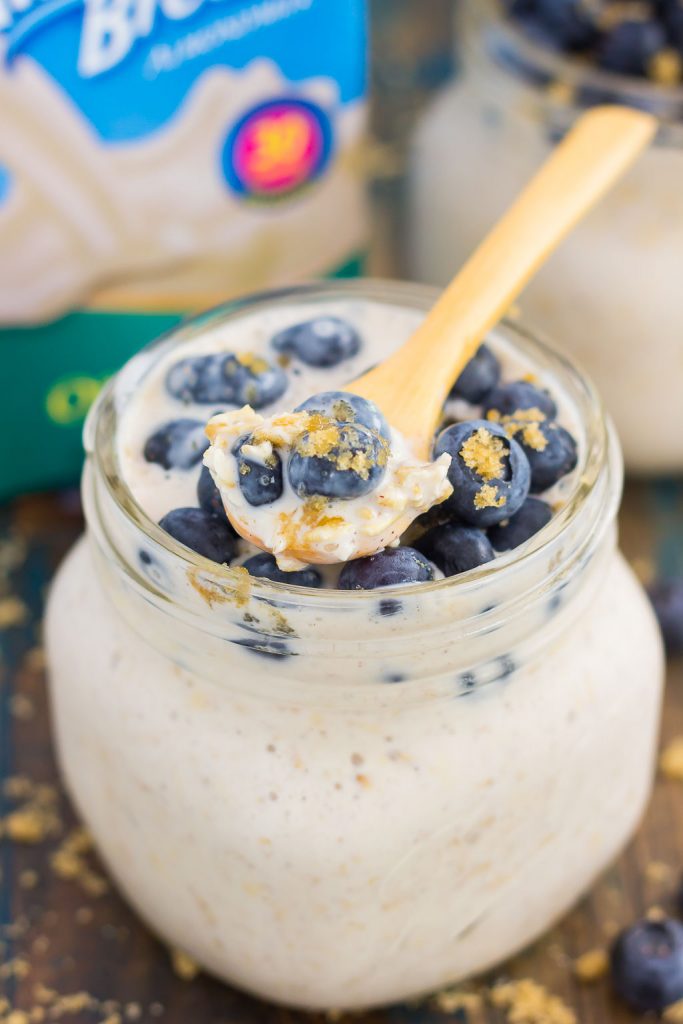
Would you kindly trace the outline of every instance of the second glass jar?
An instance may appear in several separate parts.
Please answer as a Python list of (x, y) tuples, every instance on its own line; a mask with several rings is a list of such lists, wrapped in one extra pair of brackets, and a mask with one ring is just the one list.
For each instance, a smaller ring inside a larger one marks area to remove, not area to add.
[(547, 333), (587, 369), (596, 382), (619, 431), (628, 470), (644, 475), (683, 472), (683, 293), (679, 280), (683, 254), (681, 174), (683, 170), (683, 89), (670, 89), (593, 70), (535, 45), (502, 16), (497, 0), (463, 0), (461, 7), (462, 64), (458, 80), (442, 92), (426, 114), (414, 144), (410, 175), (409, 267), (414, 277), (433, 283), (446, 283), (517, 195), (581, 111), (595, 102), (619, 102), (655, 111), (663, 120), (656, 144), (574, 232), (533, 281), (520, 302), (526, 319)]

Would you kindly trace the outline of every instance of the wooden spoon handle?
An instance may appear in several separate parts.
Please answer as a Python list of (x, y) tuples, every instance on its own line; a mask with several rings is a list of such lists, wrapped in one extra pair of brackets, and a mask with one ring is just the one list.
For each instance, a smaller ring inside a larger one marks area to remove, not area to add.
[(625, 107), (601, 107), (584, 114), (502, 219), (461, 270), (410, 340), (385, 362), (350, 385), (347, 389), (375, 401), (385, 412), (393, 425), (412, 441), (417, 454), (424, 455), (438, 423), (441, 408), (453, 384), (487, 332), (497, 323), (538, 269), (584, 214), (600, 199), (646, 147), (656, 132), (657, 122), (651, 115)]

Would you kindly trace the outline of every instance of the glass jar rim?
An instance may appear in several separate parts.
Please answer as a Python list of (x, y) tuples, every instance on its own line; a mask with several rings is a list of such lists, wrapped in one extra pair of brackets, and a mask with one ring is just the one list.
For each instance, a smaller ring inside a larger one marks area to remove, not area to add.
[[(360, 279), (318, 282), (255, 293), (217, 306), (189, 319), (144, 347), (107, 383), (88, 415), (84, 431), (85, 449), (106, 494), (144, 538), (145, 543), (178, 560), (186, 571), (219, 588), (234, 591), (242, 580), (244, 570), (210, 561), (179, 543), (150, 518), (135, 499), (122, 474), (118, 459), (115, 427), (121, 386), (125, 388), (127, 371), (141, 361), (147, 362), (205, 331), (264, 308), (289, 302), (362, 300), (427, 311), (438, 296), (438, 289), (423, 285), (378, 279)], [(608, 506), (601, 505), (601, 524), (606, 528), (615, 517), (621, 489), (621, 460), (617, 441), (592, 382), (551, 345), (517, 322), (505, 319), (499, 328), (513, 337), (515, 344), (534, 356), (584, 404), (585, 443), (580, 446), (574, 486), (565, 503), (544, 528), (520, 548), (500, 555), (492, 561), (462, 574), (430, 582), (385, 588), (380, 591), (346, 591), (308, 588), (249, 576), (249, 592), (255, 599), (332, 610), (365, 602), (369, 605), (381, 599), (420, 597), (445, 591), (467, 595), (490, 580), (502, 581), (503, 574), (532, 563), (558, 540), (591, 498), (600, 480), (608, 473), (617, 479)], [(152, 581), (136, 572), (137, 584), (158, 594)]]
[(642, 78), (610, 72), (582, 62), (578, 57), (555, 50), (535, 40), (510, 17), (506, 16), (499, 0), (464, 0), (469, 13), (484, 28), (493, 28), (528, 62), (528, 66), (547, 75), (548, 82), (558, 82), (572, 86), (580, 86), (594, 89), (596, 94), (615, 97), (611, 102), (634, 106), (651, 111), (664, 119), (678, 122), (683, 114), (683, 84), (668, 86)]

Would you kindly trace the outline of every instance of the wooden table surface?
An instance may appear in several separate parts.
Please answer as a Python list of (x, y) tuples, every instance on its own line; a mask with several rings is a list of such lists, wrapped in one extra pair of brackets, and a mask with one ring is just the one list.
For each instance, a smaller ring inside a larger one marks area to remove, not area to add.
[[(62, 994), (88, 992), (96, 999), (84, 1010), (72, 1009), (80, 1004), (46, 996), (53, 1017), (69, 1024), (116, 1024), (127, 1019), (170, 1024), (240, 1024), (307, 1020), (311, 1017), (269, 1007), (202, 977), (186, 982), (174, 973), (166, 950), (141, 926), (113, 889), (94, 897), (83, 890), (83, 880), (58, 877), (49, 861), (74, 822), (66, 797), (59, 791), (61, 831), (40, 842), (23, 844), (0, 838), (0, 963), (0, 1009), (3, 994), (14, 1008), (30, 1012), (41, 984)], [(47, 585), (59, 561), (82, 527), (77, 497), (72, 493), (22, 499), (0, 509), (0, 620), (15, 622), (0, 630), (0, 779), (26, 775), (35, 783), (58, 784), (51, 744), (40, 648), (40, 625)], [(620, 1024), (638, 1019), (612, 1000), (606, 980), (589, 987), (573, 980), (572, 960), (589, 949), (605, 947), (614, 929), (625, 925), (655, 905), (674, 911), (683, 865), (683, 784), (659, 778), (645, 822), (626, 852), (586, 898), (551, 934), (494, 975), (536, 979), (573, 1008), (581, 1024)], [(627, 555), (640, 566), (657, 559), (670, 566), (683, 556), (683, 485), (629, 486), (622, 515), (622, 538)], [(670, 663), (663, 732), (665, 740), (683, 733), (683, 663)], [(386, 1024), (430, 1023), (449, 1019), (428, 1003), (420, 1006), (394, 1008), (355, 1019)], [(459, 1010), (451, 1019), (477, 1024), (505, 1021), (505, 1013), (484, 1005), (468, 1014)], [(17, 804), (5, 795), (0, 797), (0, 819)], [(10, 1018), (11, 1024), (29, 1024), (31, 1016)], [(86, 862), (99, 872), (91, 853)]]

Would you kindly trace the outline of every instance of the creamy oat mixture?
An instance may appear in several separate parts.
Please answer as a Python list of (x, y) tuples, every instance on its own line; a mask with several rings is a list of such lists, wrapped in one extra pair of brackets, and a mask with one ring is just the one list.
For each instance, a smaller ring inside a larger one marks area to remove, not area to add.
[[(261, 548), (274, 552), (282, 569), (302, 569), (307, 549), (315, 551), (315, 561), (332, 564), (323, 574), (332, 586), (341, 565), (366, 545), (370, 551), (396, 543), (414, 518), (446, 500), (453, 489), (446, 476), (453, 457), (446, 451), (436, 454), (432, 463), (416, 461), (403, 438), (385, 422), (385, 436), (375, 429), (379, 482), (357, 496), (336, 498), (314, 494), (302, 499), (283, 469), (281, 494), (274, 500), (254, 507), (243, 491), (244, 476), (270, 472), (276, 460), (284, 464), (297, 445), (305, 454), (326, 456), (331, 449), (337, 464), (364, 468), (365, 452), (337, 446), (339, 435), (354, 418), (352, 409), (320, 416), (296, 410), (314, 395), (335, 393), (406, 341), (422, 318), (412, 310), (352, 301), (328, 303), (315, 317), (352, 326), (357, 336), (357, 349), (332, 366), (312, 366), (290, 351), (277, 350), (277, 339), (297, 325), (309, 323), (314, 313), (306, 305), (285, 305), (217, 327), (166, 354), (131, 384), (133, 392), (122, 419), (118, 451), (124, 479), (146, 513), (158, 521), (175, 509), (196, 506), (202, 446), (212, 445), (202, 456), (220, 490), (222, 504), (242, 526), (240, 533), (262, 541), (257, 545), (239, 539), (231, 564), (240, 565)], [(201, 360), (223, 355), (234, 357), (238, 375), (245, 368), (262, 377), (273, 398), (263, 402), (263, 389), (250, 378), (240, 395), (257, 399), (258, 411), (236, 400), (223, 411), (220, 400), (196, 402), (196, 393), (212, 397), (219, 391)], [(197, 449), (188, 466), (170, 466), (149, 460), (148, 439), (179, 419), (196, 425), (190, 439)], [(547, 442), (540, 429), (548, 417), (534, 406), (506, 414), (493, 410), (486, 414), (492, 428), (499, 427), (532, 450), (542, 451)], [(483, 445), (476, 446), (481, 431), (465, 442), (459, 451), (474, 467), (483, 456), (484, 473), (474, 502), (495, 505), (503, 500), (490, 482), (496, 475), (486, 473), (488, 433), (484, 428)], [(547, 381), (506, 345), (495, 348), (501, 365), (500, 383), (525, 380), (545, 393)], [(454, 394), (445, 407), (443, 424), (478, 419), (483, 407)], [(539, 492), (553, 512), (560, 508), (575, 482), (571, 471)], [(557, 419), (573, 429), (572, 416), (561, 393), (551, 395), (559, 407)], [(241, 439), (246, 440), (241, 463), (234, 455), (234, 446)], [(208, 419), (207, 439), (202, 432)]]

